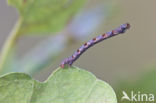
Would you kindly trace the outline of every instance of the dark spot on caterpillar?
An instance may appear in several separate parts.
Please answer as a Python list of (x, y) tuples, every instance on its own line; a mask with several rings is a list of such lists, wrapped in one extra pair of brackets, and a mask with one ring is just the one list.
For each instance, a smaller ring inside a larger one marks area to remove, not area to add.
[(80, 50), (78, 48), (77, 52), (80, 53)]
[(129, 29), (130, 28), (130, 24), (128, 22), (127, 24), (127, 29)]
[(73, 58), (74, 58), (73, 54), (72, 57)]
[(115, 34), (115, 32), (116, 31), (112, 30), (112, 34)]
[(106, 35), (107, 34), (103, 34), (102, 37), (105, 37)]
[(84, 46), (87, 46), (87, 43), (85, 43)]
[(95, 38), (91, 39), (94, 41), (97, 39)]

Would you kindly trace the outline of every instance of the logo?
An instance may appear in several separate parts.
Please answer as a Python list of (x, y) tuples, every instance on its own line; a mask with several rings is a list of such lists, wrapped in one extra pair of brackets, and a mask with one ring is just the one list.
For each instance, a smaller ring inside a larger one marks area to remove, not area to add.
[(142, 93), (139, 91), (137, 92), (131, 91), (129, 96), (125, 91), (122, 91), (123, 96), (122, 97), (121, 99), (122, 101), (125, 100), (136, 102), (138, 101), (143, 102), (147, 101), (145, 102), (149, 101), (147, 102), (153, 102), (155, 98), (154, 99), (154, 94), (148, 93), (150, 94)]

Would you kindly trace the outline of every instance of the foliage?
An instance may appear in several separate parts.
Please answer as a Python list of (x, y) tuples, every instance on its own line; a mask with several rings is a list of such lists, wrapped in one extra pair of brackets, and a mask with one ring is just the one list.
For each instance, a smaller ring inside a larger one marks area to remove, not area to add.
[[(82, 6), (83, 5), (85, 1), (83, 1), (83, 3), (79, 3), (79, 8), (76, 9), (72, 4), (67, 7), (75, 9), (75, 12), (69, 15), (70, 22), (68, 19), (67, 21), (68, 23), (63, 30), (61, 29), (57, 31), (61, 31), (57, 33), (50, 33), (53, 31), (53, 28), (51, 29), (52, 31), (42, 32), (43, 31), (41, 30), (45, 28), (40, 28), (39, 31), (26, 33), (22, 31), (22, 26), (25, 21), (24, 13), (25, 9), (28, 9), (28, 7), (32, 7), (37, 2), (41, 2), (39, 1), (31, 1), (32, 5), (30, 5), (26, 4), (30, 1), (24, 1), (8, 0), (9, 4), (9, 5), (14, 6), (18, 10), (20, 14), (19, 19), (12, 32), (4, 46), (3, 50), (1, 54), (2, 55), (0, 63), (0, 73), (1, 75), (9, 72), (24, 72), (33, 75), (42, 70), (49, 67), (51, 64), (52, 66), (54, 61), (55, 61), (65, 48), (71, 44), (76, 40), (82, 41), (87, 39), (88, 40), (89, 35), (95, 35), (100, 27), (111, 14), (114, 9), (114, 7), (116, 3), (102, 1), (95, 4), (91, 7), (89, 7), (91, 1), (87, 3), (81, 12), (77, 13)], [(17, 48), (17, 42), (23, 34), (28, 34), (29, 38), (33, 37), (31, 35), (34, 37), (39, 37), (39, 35), (42, 35), (49, 36), (45, 34), (51, 34), (44, 42), (40, 43), (39, 43), (21, 56), (18, 56), (17, 51), (20, 48)], [(44, 19), (44, 24), (42, 25), (49, 25), (47, 21), (49, 21), (49, 19)], [(26, 16), (30, 16), (29, 11), (31, 10), (29, 9), (28, 11)], [(66, 12), (66, 10), (62, 9), (60, 13)], [(72, 2), (66, 1), (67, 5), (69, 3), (74, 3)], [(48, 6), (43, 6), (42, 9), (47, 7)], [(48, 12), (51, 14), (53, 14), (50, 10)], [(76, 0), (73, 2), (81, 2)], [(54, 2), (54, 0), (53, 0), (49, 2)], [(49, 0), (45, 0), (44, 2), (48, 1)], [(39, 14), (42, 15), (42, 12)], [(50, 19), (53, 20), (53, 18)], [(53, 13), (55, 14), (56, 12)], [(38, 26), (40, 25), (35, 25)], [(57, 26), (59, 25), (54, 25)], [(34, 27), (37, 28), (39, 27)]]
[[(63, 69), (59, 68), (52, 74), (48, 80), (42, 83), (32, 79), (30, 76), (24, 73), (11, 73), (4, 75), (0, 77), (0, 103), (59, 103), (74, 103), (72, 102), (81, 103), (117, 103), (115, 92), (113, 90), (108, 84), (103, 81), (98, 79), (92, 74), (76, 67), (71, 67)], [(24, 70), (29, 72), (31, 68), (29, 68), (30, 66), (33, 68), (41, 68), (46, 67), (45, 64), (55, 57), (57, 51), (61, 51), (60, 47), (66, 43), (66, 40), (63, 41), (58, 49), (56, 44), (54, 44), (53, 48), (47, 50), (45, 54), (42, 58), (38, 55), (34, 58), (38, 60), (39, 56), (42, 60), (37, 62), (32, 58), (31, 61), (29, 57), (33, 57), (34, 52), (29, 55), (28, 53), (28, 58), (26, 58), (19, 63), (16, 59), (17, 41), (23, 34), (28, 35), (37, 34), (35, 35), (44, 34), (52, 34), (51, 32), (57, 32), (64, 28), (67, 23), (71, 18), (82, 6), (86, 0), (8, 0), (9, 5), (14, 6), (19, 12), (19, 19), (7, 41), (3, 48), (1, 61), (0, 62), (0, 68), (6, 72), (8, 70), (16, 70), (13, 68), (19, 68), (18, 71), (22, 68)], [(56, 52), (53, 52), (53, 56), (47, 59), (50, 54), (51, 49), (56, 49)], [(36, 54), (41, 54), (40, 46), (36, 51), (40, 50), (40, 53), (34, 53)], [(43, 61), (45, 61), (41, 65), (37, 65)], [(26, 64), (23, 68), (23, 64)], [(54, 35), (58, 33), (53, 33)], [(44, 47), (47, 49), (48, 47)], [(0, 73), (4, 73), (3, 71)]]
[(19, 29), (20, 34), (35, 34), (33, 33), (40, 34), (52, 32), (56, 32), (61, 30), (67, 23), (67, 22), (71, 17), (74, 14), (79, 10), (86, 0), (8, 0), (8, 3), (18, 9), (18, 10), (20, 14), (20, 18), (22, 19), (21, 24), (20, 31)]
[(17, 67), (16, 66), (11, 64), (15, 64), (16, 56), (17, 42), (20, 37), (25, 34), (34, 34), (38, 35), (53, 34), (57, 34), (55, 33), (50, 33), (53, 32), (57, 32), (64, 28), (67, 23), (76, 12), (80, 10), (82, 6), (85, 2), (87, 0), (8, 0), (8, 4), (16, 8), (19, 12), (19, 19), (13, 30), (8, 38), (8, 39), (5, 44), (3, 49), (2, 50), (0, 62), (0, 68), (1, 74), (3, 74), (10, 70), (10, 71)]
[(50, 77), (48, 80), (43, 83), (34, 80), (29, 76), (25, 74), (21, 73), (14, 73), (8, 74), (0, 78), (0, 102), (3, 103), (74, 103), (117, 103), (116, 96), (112, 88), (106, 83), (98, 79), (92, 74), (84, 70), (80, 69), (76, 67), (69, 67), (71, 68), (60, 69), (62, 68), (57, 69)]

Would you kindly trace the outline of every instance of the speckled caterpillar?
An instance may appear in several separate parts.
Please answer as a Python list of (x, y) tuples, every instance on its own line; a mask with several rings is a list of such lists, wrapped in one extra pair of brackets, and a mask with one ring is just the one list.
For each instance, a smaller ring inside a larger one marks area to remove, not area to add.
[(60, 65), (61, 68), (64, 68), (66, 66), (71, 66), (73, 63), (75, 61), (79, 58), (81, 54), (87, 50), (89, 48), (97, 43), (98, 43), (106, 39), (117, 35), (120, 34), (124, 33), (126, 30), (130, 28), (130, 24), (128, 23), (124, 24), (123, 24), (119, 27), (109, 32), (105, 33), (104, 34), (94, 38), (91, 40), (82, 45), (71, 57), (69, 57), (62, 61), (62, 63)]

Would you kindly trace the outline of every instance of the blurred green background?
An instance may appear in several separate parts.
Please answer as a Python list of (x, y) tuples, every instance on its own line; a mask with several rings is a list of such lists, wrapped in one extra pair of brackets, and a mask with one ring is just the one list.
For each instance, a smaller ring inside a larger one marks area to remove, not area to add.
[[(121, 24), (127, 22), (129, 22), (132, 26), (130, 30), (124, 34), (110, 39), (103, 42), (91, 48), (78, 59), (74, 64), (74, 65), (87, 70), (91, 72), (101, 79), (105, 81), (111, 85), (115, 90), (117, 94), (119, 103), (122, 95), (122, 90), (129, 91), (133, 90), (138, 91), (147, 92), (155, 94), (156, 92), (156, 54), (155, 56), (156, 51), (155, 22), (156, 14), (153, 12), (156, 8), (155, 4), (156, 2), (155, 0), (93, 0), (89, 0), (78, 13), (72, 17), (65, 28), (57, 32), (55, 36), (51, 35), (31, 35), (27, 36), (25, 35), (21, 36), (18, 40), (17, 46), (18, 48), (17, 53), (17, 57), (20, 61), (20, 65), (14, 66), (16, 67), (8, 72), (26, 72), (30, 74), (38, 80), (43, 81), (50, 75), (52, 71), (58, 67), (61, 61), (65, 58), (69, 56), (79, 47), (86, 41), (97, 35), (101, 34), (115, 28)], [(15, 8), (8, 5), (6, 0), (0, 0), (0, 50), (1, 50), (9, 34), (19, 17), (19, 15)], [(43, 64), (39, 67), (33, 64), (41, 63), (45, 60), (47, 64)], [(34, 70), (30, 69), (28, 70), (29, 66), (31, 68), (40, 68)], [(39, 57), (37, 58), (33, 55), (37, 54)], [(33, 62), (29, 60), (33, 60), (33, 56), (35, 58)], [(43, 66), (46, 69), (41, 69)], [(48, 58), (50, 54), (50, 58)], [(42, 55), (47, 54), (49, 55)], [(50, 52), (53, 51), (53, 53)], [(25, 67), (22, 66), (25, 65)]]

